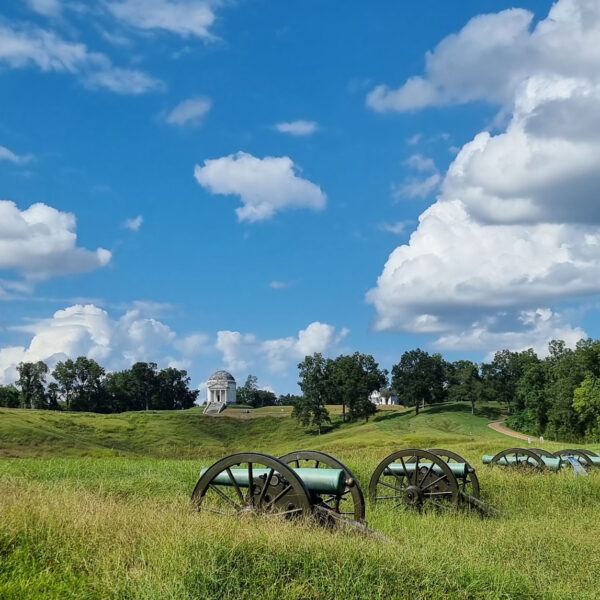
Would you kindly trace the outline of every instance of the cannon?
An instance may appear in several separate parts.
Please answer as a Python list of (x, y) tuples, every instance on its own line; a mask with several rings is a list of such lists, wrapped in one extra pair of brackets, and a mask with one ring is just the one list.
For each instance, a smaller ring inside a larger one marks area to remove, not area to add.
[(564, 461), (565, 458), (569, 456), (576, 458), (581, 465), (587, 467), (600, 467), (600, 457), (593, 451), (585, 449), (563, 449), (554, 453), (554, 455)]
[(509, 448), (501, 451), (494, 455), (483, 455), (482, 462), (489, 465), (497, 465), (515, 468), (531, 469), (557, 471), (561, 468), (561, 458), (551, 454), (547, 451), (539, 449), (534, 450), (526, 448)]
[(279, 458), (267, 454), (251, 452), (233, 454), (217, 461), (212, 466), (203, 468), (191, 497), (192, 505), (198, 509), (230, 516), (240, 516), (244, 514), (262, 515), (287, 519), (314, 516), (323, 524), (333, 524), (342, 521), (366, 531), (364, 499), (359, 483), (350, 470), (337, 459), (323, 452), (302, 450), (289, 453)]
[(479, 482), (474, 468), (461, 456), (449, 450), (439, 449), (431, 449), (427, 450), (410, 448), (397, 451), (384, 458), (374, 471), (369, 484), (369, 498), (372, 505), (386, 505), (393, 508), (412, 507), (420, 510), (426, 507), (463, 506), (479, 510), (483, 514), (488, 514), (496, 511), (480, 499)]
[(560, 450), (554, 453), (544, 449), (534, 448), (509, 448), (499, 452), (495, 455), (484, 455), (481, 460), (484, 464), (544, 470), (557, 471), (565, 465), (567, 456), (575, 457), (582, 466), (589, 467), (600, 467), (600, 457), (594, 451), (583, 449), (566, 449)]

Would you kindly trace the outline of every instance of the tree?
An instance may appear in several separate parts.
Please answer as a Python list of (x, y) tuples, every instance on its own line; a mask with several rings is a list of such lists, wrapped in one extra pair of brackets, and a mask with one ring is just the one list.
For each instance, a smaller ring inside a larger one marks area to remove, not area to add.
[(386, 373), (380, 370), (373, 356), (356, 352), (352, 355), (342, 355), (333, 360), (328, 360), (326, 367), (326, 378), (330, 402), (334, 404), (342, 404), (342, 418), (344, 422), (346, 405), (348, 406), (351, 420), (361, 416), (367, 420), (369, 416), (375, 413), (376, 408), (369, 398), (370, 393), (386, 385), (387, 381)]
[(12, 385), (0, 385), (0, 407), (13, 408), (18, 408), (20, 405), (19, 391)]
[(154, 396), (153, 408), (158, 410), (163, 409), (184, 409), (191, 408), (195, 404), (199, 391), (189, 389), (190, 378), (185, 370), (179, 370), (173, 367), (169, 367), (158, 372), (157, 383), (158, 389)]
[(76, 382), (75, 363), (70, 358), (65, 361), (59, 361), (56, 365), (52, 373), (52, 377), (55, 379), (59, 386), (59, 390), (65, 403), (67, 411), (71, 409), (71, 396)]
[(102, 382), (105, 375), (105, 370), (94, 360), (80, 355), (76, 360), (73, 367), (74, 379), (72, 386), (72, 391), (71, 408), (75, 411), (104, 412), (102, 413), (110, 412), (110, 406), (105, 396)]
[(324, 424), (332, 422), (326, 407), (327, 387), (326, 361), (320, 353), (315, 353), (314, 355), (305, 357), (304, 361), (298, 364), (300, 378), (299, 385), (303, 393), (303, 399), (295, 405), (292, 413), (306, 428), (310, 425), (315, 426), (320, 434)]
[(51, 382), (47, 387), (46, 393), (47, 401), (47, 405), (50, 410), (60, 410), (60, 407), (58, 401), (60, 397), (60, 389), (59, 385), (55, 382)]
[(585, 428), (586, 438), (596, 440), (600, 437), (600, 379), (591, 376), (584, 379), (579, 387), (574, 390), (573, 407), (577, 412)]
[(236, 394), (238, 403), (246, 404), (256, 408), (258, 399), (256, 393), (258, 390), (258, 379), (255, 375), (249, 374), (244, 385), (238, 388)]
[(482, 385), (478, 367), (476, 364), (468, 360), (459, 360), (449, 364), (448, 373), (448, 398), (452, 401), (465, 401), (470, 402), (472, 415), (475, 411), (475, 402), (479, 400), (481, 396), (481, 389)]
[(45, 391), (45, 384), (48, 367), (42, 360), (37, 362), (21, 362), (17, 367), (17, 371), (19, 375), (16, 385), (20, 390), (20, 403), (23, 408), (38, 409), (43, 409), (47, 408), (47, 403)]
[(446, 396), (446, 374), (445, 363), (440, 354), (431, 355), (418, 348), (405, 352), (398, 363), (392, 367), (392, 385), (398, 396), (400, 403), (409, 406), (415, 405), (417, 415), (419, 412), (419, 404), (442, 402)]
[(136, 403), (139, 407), (134, 410), (148, 410), (152, 407), (153, 398), (157, 391), (157, 364), (152, 362), (148, 363), (144, 362), (137, 362), (131, 367), (131, 371), (135, 393)]
[(287, 393), (289, 394), (281, 395), (277, 398), (276, 404), (279, 406), (294, 406), (298, 402), (302, 400), (302, 396)]

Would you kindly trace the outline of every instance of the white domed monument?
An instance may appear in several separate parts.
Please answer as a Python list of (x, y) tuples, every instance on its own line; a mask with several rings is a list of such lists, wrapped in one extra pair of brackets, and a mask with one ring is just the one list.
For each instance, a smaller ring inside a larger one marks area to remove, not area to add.
[(224, 410), (227, 405), (236, 403), (236, 383), (235, 379), (228, 371), (222, 370), (218, 370), (211, 375), (207, 381), (207, 397), (206, 406), (203, 414), (218, 414)]

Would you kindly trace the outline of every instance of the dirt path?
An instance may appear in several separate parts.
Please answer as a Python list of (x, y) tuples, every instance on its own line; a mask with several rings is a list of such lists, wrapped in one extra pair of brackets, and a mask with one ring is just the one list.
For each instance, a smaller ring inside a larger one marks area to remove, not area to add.
[(531, 439), (535, 439), (530, 436), (512, 430), (508, 428), (503, 425), (504, 420), (500, 420), (487, 424), (490, 428), (500, 433), (516, 438), (526, 440)]

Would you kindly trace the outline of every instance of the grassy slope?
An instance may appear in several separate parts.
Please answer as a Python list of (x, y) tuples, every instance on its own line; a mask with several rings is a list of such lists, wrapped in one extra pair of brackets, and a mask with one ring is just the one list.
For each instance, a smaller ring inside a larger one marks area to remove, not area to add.
[[(526, 475), (480, 466), (480, 454), (518, 443), (487, 428), (488, 418), (470, 415), (465, 405), (429, 409), (417, 417), (408, 411), (388, 411), (367, 424), (345, 425), (320, 436), (309, 435), (280, 413), (262, 417), (237, 415), (204, 418), (197, 410), (158, 414), (131, 413), (115, 416), (52, 413), (0, 409), (0, 455), (24, 457), (0, 460), (0, 598), (236, 598), (346, 598), (508, 598), (598, 598), (597, 586), (600, 491), (600, 472), (576, 478), (570, 472)], [(369, 525), (389, 538), (388, 542), (298, 524), (274, 523), (259, 519), (225, 520), (215, 515), (189, 513), (188, 499), (200, 466), (223, 454), (239, 450), (261, 450), (276, 454), (302, 447), (324, 448), (336, 454), (353, 469), (365, 488), (377, 462), (395, 448), (410, 446), (442, 446), (461, 452), (477, 466), (484, 498), (502, 511), (502, 517), (483, 521), (469, 514), (423, 514), (368, 510)]]

